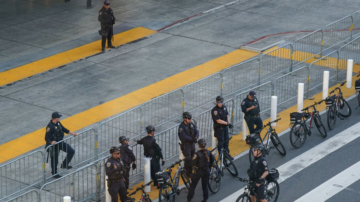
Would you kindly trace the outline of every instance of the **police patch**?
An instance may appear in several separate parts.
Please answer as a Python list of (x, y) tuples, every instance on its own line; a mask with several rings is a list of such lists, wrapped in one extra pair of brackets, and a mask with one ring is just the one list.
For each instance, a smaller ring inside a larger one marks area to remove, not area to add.
[(129, 150), (132, 150), (131, 146), (128, 146)]
[(196, 156), (198, 155), (194, 154), (193, 159), (194, 160), (198, 157)]
[(182, 128), (179, 128), (179, 133), (183, 132), (182, 131)]
[(245, 101), (242, 101), (241, 105), (244, 105), (245, 103)]
[(110, 167), (111, 165), (110, 161), (109, 163), (108, 161), (106, 164), (107, 167)]
[(267, 166), (267, 162), (265, 161), (263, 161), (264, 166)]
[(214, 115), (217, 115), (219, 113), (216, 111), (214, 111)]
[(50, 130), (49, 126), (48, 128), (47, 126), (46, 131), (49, 132)]
[(55, 128), (56, 129), (57, 129), (56, 125)]

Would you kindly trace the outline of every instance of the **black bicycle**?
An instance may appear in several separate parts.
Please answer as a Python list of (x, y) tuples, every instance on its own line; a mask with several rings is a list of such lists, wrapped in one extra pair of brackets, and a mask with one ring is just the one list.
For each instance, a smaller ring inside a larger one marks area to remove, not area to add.
[[(152, 202), (152, 200), (151, 200), (149, 195), (145, 192), (144, 188), (147, 186), (149, 186), (152, 182), (151, 180), (150, 182), (138, 188), (133, 192), (128, 195), (129, 197), (137, 193), (137, 192), (141, 190), (142, 192), (142, 194), (139, 200), (137, 201), (140, 202)], [(133, 198), (132, 197), (131, 202), (135, 202), (135, 199)]]
[[(270, 149), (276, 148), (277, 151), (283, 156), (287, 155), (286, 154), (286, 150), (274, 128), (271, 125), (271, 123), (275, 123), (282, 119), (280, 118), (270, 122), (263, 126), (263, 129), (269, 126), (269, 128), (266, 133), (263, 139), (260, 138), (260, 141), (257, 143), (251, 145), (249, 152), (249, 159), (250, 163), (253, 162), (255, 157), (254, 157), (252, 152), (254, 147), (258, 144), (262, 144), (264, 148), (263, 156), (265, 156), (269, 154), (270, 153)], [(270, 141), (268, 140), (271, 140), (272, 144), (272, 146), (270, 145)]]
[[(302, 147), (304, 143), (307, 138), (307, 135), (311, 135), (312, 122), (314, 121), (317, 128), (323, 138), (327, 138), (327, 132), (321, 120), (321, 118), (319, 114), (319, 111), (317, 111), (315, 106), (322, 103), (323, 101), (323, 100), (319, 102), (302, 109), (303, 113), (299, 113), (295, 112), (290, 114), (290, 120), (293, 125), (290, 132), (290, 140), (291, 144), (294, 148), (298, 148)], [(310, 119), (310, 121), (309, 126), (308, 126), (306, 122)], [(312, 107), (313, 111), (309, 113), (309, 111)]]
[[(275, 180), (271, 181), (272, 182), (266, 181), (265, 184), (265, 197), (267, 201), (268, 202), (276, 202), (278, 198), (280, 189), (278, 182)], [(250, 180), (241, 178), (237, 178), (239, 179), (239, 181), (247, 183), (247, 185), (244, 189), (244, 193), (239, 196), (236, 200), (236, 202), (251, 202), (251, 199), (250, 192), (254, 192), (256, 198), (255, 187), (256, 189), (256, 183)], [(259, 202), (261, 201), (257, 199), (257, 202)]]

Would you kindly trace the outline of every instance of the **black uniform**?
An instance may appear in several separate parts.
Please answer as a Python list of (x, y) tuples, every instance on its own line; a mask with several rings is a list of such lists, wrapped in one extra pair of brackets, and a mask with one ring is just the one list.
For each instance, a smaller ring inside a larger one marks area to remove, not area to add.
[(126, 189), (130, 188), (129, 187), (129, 179), (130, 165), (133, 161), (134, 163), (136, 159), (131, 147), (127, 144), (122, 144), (120, 147), (121, 159), (124, 164), (125, 168), (124, 176), (125, 180)]
[(99, 12), (98, 21), (102, 22), (101, 23), (101, 28), (100, 32), (102, 36), (102, 47), (103, 49), (105, 48), (106, 38), (108, 41), (108, 46), (112, 46), (111, 37), (112, 39), (113, 33), (113, 24), (115, 24), (115, 18), (112, 9), (110, 8), (109, 7), (107, 11), (103, 6), (102, 8)]
[(141, 139), (142, 140), (137, 141), (138, 144), (142, 144), (144, 147), (144, 155), (151, 158), (151, 177), (153, 181), (155, 186), (159, 185), (158, 184), (155, 174), (156, 173), (160, 171), (160, 159), (163, 159), (162, 151), (160, 147), (156, 142), (155, 138), (151, 136), (147, 136)]
[[(188, 196), (188, 200), (191, 200), (193, 198), (195, 189), (199, 180), (201, 179), (202, 183), (203, 197), (204, 201), (208, 199), (208, 184), (210, 173), (210, 165), (212, 165), (214, 161), (214, 157), (212, 153), (205, 149), (204, 150), (200, 150), (196, 152), (192, 160), (192, 166), (195, 167), (195, 172), (192, 176), (191, 180), (191, 184), (189, 190)], [(206, 152), (209, 158), (208, 160), (205, 156), (204, 151)]]
[(219, 153), (223, 147), (226, 152), (230, 153), (229, 148), (229, 141), (228, 126), (226, 125), (221, 124), (217, 123), (218, 118), (219, 119), (222, 120), (226, 122), (229, 122), (229, 120), (227, 120), (228, 112), (226, 107), (223, 103), (222, 107), (218, 107), (217, 105), (213, 108), (211, 112), (213, 121), (214, 123), (214, 135), (217, 139), (218, 141), (218, 145), (217, 145)]
[(191, 121), (189, 125), (187, 125), (183, 122), (179, 125), (178, 135), (181, 142), (181, 150), (185, 158), (184, 167), (187, 173), (190, 174), (192, 170), (191, 165), (191, 160), (195, 153), (195, 142), (196, 144), (198, 137), (199, 139), (199, 132), (196, 127)]
[[(262, 156), (258, 157), (255, 157), (254, 161), (252, 162), (251, 163), (250, 168), (248, 171), (249, 178), (254, 182), (261, 184), (262, 183), (266, 180), (262, 179), (262, 181), (260, 178), (264, 172), (268, 171), (269, 170), (268, 168), (266, 159)], [(264, 191), (265, 187), (265, 185), (263, 184), (258, 187), (255, 188), (255, 190), (256, 194), (258, 200), (265, 199)], [(252, 191), (250, 194), (253, 195), (255, 195)]]
[[(263, 125), (262, 121), (260, 117), (260, 108), (259, 103), (256, 96), (252, 102), (248, 97), (244, 99), (241, 104), (242, 110), (245, 115), (245, 120), (248, 126), (250, 133), (254, 133), (255, 129), (254, 130), (254, 126), (255, 124), (257, 129), (262, 129)], [(252, 106), (258, 106), (254, 109), (250, 110), (247, 112), (246, 113), (246, 109), (251, 107)]]
[[(113, 202), (118, 202), (118, 195), (120, 195), (120, 198), (121, 202), (126, 202), (127, 198), (126, 193), (126, 189), (123, 175), (125, 170), (124, 166), (120, 159), (115, 159), (112, 157), (108, 159), (109, 160), (105, 163), (106, 173), (107, 177), (108, 175), (108, 190)], [(116, 165), (116, 170), (114, 165)]]
[[(75, 150), (68, 144), (64, 142), (60, 142), (51, 147), (51, 149), (48, 149), (49, 154), (51, 158), (51, 163), (52, 173), (54, 176), (57, 172), (57, 170), (59, 151), (61, 150), (67, 153), (66, 157), (63, 161), (61, 165), (62, 169), (63, 168), (67, 167), (69, 163), (72, 159), (75, 153)], [(46, 144), (45, 148), (52, 144), (50, 143), (53, 141), (59, 142), (59, 141), (63, 140), (64, 134), (65, 133), (69, 133), (70, 131), (63, 126), (60, 122), (54, 123), (51, 120), (47, 125), (45, 138)]]

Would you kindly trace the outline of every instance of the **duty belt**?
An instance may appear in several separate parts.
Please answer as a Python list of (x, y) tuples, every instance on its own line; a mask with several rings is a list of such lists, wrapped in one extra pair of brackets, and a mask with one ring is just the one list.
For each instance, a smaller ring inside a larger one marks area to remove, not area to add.
[(107, 181), (111, 182), (118, 183), (123, 180), (121, 179), (108, 179)]
[(253, 115), (245, 117), (247, 118), (256, 118), (260, 117), (259, 113), (258, 115)]

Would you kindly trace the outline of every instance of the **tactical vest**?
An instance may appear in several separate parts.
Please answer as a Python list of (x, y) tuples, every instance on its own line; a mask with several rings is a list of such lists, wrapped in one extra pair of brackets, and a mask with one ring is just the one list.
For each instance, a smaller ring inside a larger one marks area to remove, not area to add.
[(156, 156), (155, 153), (153, 146), (152, 146), (154, 141), (156, 140), (152, 138), (154, 137), (152, 137), (148, 136), (143, 139), (144, 153), (144, 155), (147, 157), (154, 157)]
[[(198, 164), (197, 166), (200, 170), (204, 170), (205, 171), (209, 169), (210, 162), (208, 161), (207, 160), (203, 152), (205, 150), (199, 150), (196, 154), (199, 158)], [(208, 155), (210, 161), (210, 151), (207, 151), (206, 149), (207, 156)]]
[(120, 147), (121, 159), (122, 160), (124, 164), (130, 164), (131, 162), (131, 160), (129, 156), (125, 150), (125, 148), (129, 146), (130, 145), (124, 144), (123, 143)]

